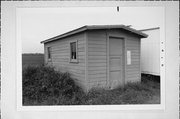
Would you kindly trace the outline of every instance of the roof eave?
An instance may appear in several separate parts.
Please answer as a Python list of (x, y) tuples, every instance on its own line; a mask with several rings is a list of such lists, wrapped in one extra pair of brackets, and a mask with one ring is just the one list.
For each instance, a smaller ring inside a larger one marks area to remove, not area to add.
[(41, 43), (45, 43), (49, 42), (60, 39), (66, 37), (67, 37), (76, 33), (82, 32), (86, 30), (87, 28), (87, 26), (84, 26), (79, 28), (65, 33), (54, 37), (48, 39), (40, 42)]
[(123, 29), (127, 30), (133, 33), (138, 35), (142, 38), (147, 38), (148, 36), (148, 35), (140, 31), (136, 30), (132, 28), (130, 28), (126, 26), (123, 25), (123, 27), (122, 25)]
[(43, 44), (57, 40), (62, 38), (67, 37), (74, 34), (82, 32), (87, 30), (102, 29), (109, 29), (120, 28), (128, 31), (138, 35), (142, 38), (147, 38), (148, 36), (148, 35), (140, 31), (138, 31), (132, 28), (130, 28), (124, 25), (120, 25), (115, 27), (108, 27), (107, 25), (107, 28), (102, 27), (104, 26), (100, 27), (95, 26), (97, 25), (92, 26), (94, 25), (90, 26), (84, 26), (79, 28), (65, 33), (54, 37), (40, 42), (41, 43), (45, 43)]

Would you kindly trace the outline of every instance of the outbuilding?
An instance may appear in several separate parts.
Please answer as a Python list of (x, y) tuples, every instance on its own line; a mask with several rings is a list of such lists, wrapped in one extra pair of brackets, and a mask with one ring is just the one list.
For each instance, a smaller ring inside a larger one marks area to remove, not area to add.
[(52, 66), (61, 71), (62, 72), (69, 72), (74, 79), (77, 84), (80, 85), (86, 92), (92, 88), (108, 88), (113, 89), (119, 86), (124, 86), (128, 82), (140, 82), (141, 80), (140, 52), (141, 38), (146, 38), (147, 36), (146, 34), (134, 29), (124, 25), (93, 25), (89, 26), (84, 26), (66, 33), (57, 36), (46, 40), (40, 43), (44, 43), (45, 65)]

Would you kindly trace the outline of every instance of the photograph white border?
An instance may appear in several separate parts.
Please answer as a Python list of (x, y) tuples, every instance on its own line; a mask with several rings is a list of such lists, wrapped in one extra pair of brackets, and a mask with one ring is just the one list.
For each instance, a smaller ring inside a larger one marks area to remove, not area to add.
[[(20, 26), (21, 22), (18, 17), (18, 10), (22, 8), (19, 8), (20, 7), (16, 8), (16, 21), (17, 25), (16, 26), (17, 38), (16, 42), (17, 54), (17, 80), (17, 101), (18, 101), (17, 105), (17, 109), (22, 111), (25, 110), (44, 110), (42, 111), (49, 110), (144, 110), (161, 109), (165, 109), (165, 87), (164, 89), (165, 83), (165, 70), (164, 66), (160, 66), (161, 74), (160, 78), (161, 82), (160, 100), (161, 104), (137, 104), (119, 105), (89, 105), (70, 105), (64, 106), (60, 105), (42, 106), (23, 106), (22, 103), (22, 63), (22, 48), (21, 43), (22, 45), (21, 32), (21, 26)], [(165, 36), (164, 29), (164, 23), (161, 27), (160, 25), (160, 42), (164, 42), (164, 36)], [(160, 60), (160, 64), (164, 64), (165, 59), (165, 53), (163, 53), (160, 51), (160, 53), (161, 57), (164, 57), (162, 60)], [(161, 46), (160, 50), (165, 49), (164, 48), (165, 46), (165, 43), (163, 43)], [(57, 6), (53, 7), (51, 8), (56, 8)], [(145, 6), (141, 6), (139, 7), (143, 7)], [(23, 8), (27, 8), (28, 7), (24, 7)], [(40, 7), (35, 7), (38, 8)], [(62, 5), (61, 7), (63, 7)], [(77, 5), (76, 7), (78, 7)], [(114, 7), (116, 7), (115, 5)], [(28, 8), (30, 8), (29, 6)], [(33, 6), (32, 8), (34, 8)], [(20, 23), (18, 23), (19, 21)]]
[[(126, 111), (130, 112), (139, 111), (137, 112), (146, 111), (165, 111), (165, 98), (167, 93), (164, 88), (168, 85), (165, 81), (167, 75), (165, 70), (167, 61), (164, 59), (168, 56), (165, 55), (167, 46), (165, 47), (165, 26), (166, 25), (162, 26), (160, 32), (160, 36), (161, 42), (163, 42), (160, 47), (161, 47), (161, 51), (163, 48), (165, 52), (161, 53), (161, 57), (165, 57), (161, 60), (161, 64), (165, 65), (164, 66), (161, 70), (161, 104), (153, 105), (101, 105), (97, 106), (93, 105), (87, 106), (65, 106), (22, 106), (22, 82), (21, 84), (22, 78), (22, 70), (21, 65), (22, 67), (21, 56), (21, 42), (19, 39), (20, 34), (19, 30), (15, 29), (9, 32), (12, 32), (10, 33), (16, 36), (16, 40), (14, 46), (16, 50), (15, 51), (16, 56), (15, 63), (13, 66), (17, 67), (15, 68), (16, 72), (13, 72), (16, 77), (16, 84), (14, 84), (16, 88), (15, 88), (17, 93), (16, 98), (15, 100), (17, 109), (19, 112), (24, 111), (72, 111), (84, 110), (86, 111), (93, 110), (106, 110)], [(7, 4), (11, 4), (13, 6), (9, 6), (7, 7), (12, 7), (11, 9), (15, 10), (12, 17), (14, 21), (15, 24), (17, 20), (16, 18), (15, 20), (16, 14), (16, 9), (21, 8), (28, 7), (26, 8), (37, 7), (97, 7), (95, 6), (102, 7), (114, 6), (127, 7), (148, 7), (152, 6), (161, 7), (167, 7), (166, 3), (160, 2), (161, 3), (155, 2), (147, 2), (143, 1), (133, 2), (68, 2), (52, 1), (54, 2), (46, 1), (40, 1), (36, 2), (32, 1), (23, 1), (21, 2), (15, 2), (13, 5), (12, 2), (4, 2), (3, 5)], [(5, 43), (5, 45), (9, 44), (5, 41), (6, 40), (2, 41), (2, 47)], [(16, 28), (17, 28), (16, 24), (11, 26)], [(2, 71), (2, 77), (4, 77), (4, 71)], [(2, 39), (4, 34), (5, 37), (7, 35), (2, 33)], [(2, 102), (5, 101), (3, 96), (2, 101)], [(4, 92), (2, 88), (2, 96)], [(2, 63), (2, 69), (4, 69), (3, 65)], [(3, 60), (3, 56), (7, 56), (3, 55), (2, 54), (2, 58)], [(167, 4), (171, 4), (169, 1)], [(5, 49), (8, 46), (4, 46)], [(4, 52), (2, 51), (2, 53), (6, 53)], [(2, 84), (4, 81), (3, 79)], [(11, 39), (13, 39), (12, 36)], [(3, 84), (2, 87), (4, 87)]]
[[(159, 109), (164, 110), (165, 108), (165, 81), (165, 70), (164, 66), (160, 66), (160, 82), (161, 80), (160, 85), (160, 104), (137, 104), (111, 105), (69, 105), (65, 106), (59, 105), (41, 106), (23, 106), (22, 103), (22, 54), (22, 48), (21, 43), (22, 45), (21, 32), (21, 21), (19, 17), (20, 16), (20, 12), (19, 12), (21, 8), (28, 8), (26, 7), (17, 7), (16, 10), (16, 26), (17, 36), (16, 40), (17, 56), (17, 80), (17, 101), (18, 101), (17, 105), (17, 109), (22, 111), (25, 110), (66, 110), (146, 110)], [(165, 49), (164, 48), (165, 46), (165, 42), (164, 24), (164, 19), (161, 27), (160, 25), (160, 42), (163, 42), (160, 47), (161, 47), (160, 50)], [(160, 56), (164, 58), (162, 60), (159, 56), (160, 64), (160, 65), (165, 63), (165, 53), (163, 53), (160, 51)], [(57, 8), (57, 6), (55, 6), (51, 8)], [(164, 7), (160, 7), (164, 11)], [(27, 7), (30, 8), (34, 8), (34, 7)], [(138, 6), (141, 7), (145, 7), (143, 6)], [(36, 7), (35, 8), (39, 8), (40, 7)], [(74, 6), (77, 7), (79, 6)], [(164, 17), (164, 12), (163, 14)], [(61, 7), (63, 7), (62, 5)], [(93, 7), (92, 5), (91, 7)], [(116, 7), (115, 5), (114, 7)], [(125, 7), (124, 5), (123, 7)], [(149, 5), (148, 7), (150, 7)], [(132, 7), (133, 9), (133, 6)]]

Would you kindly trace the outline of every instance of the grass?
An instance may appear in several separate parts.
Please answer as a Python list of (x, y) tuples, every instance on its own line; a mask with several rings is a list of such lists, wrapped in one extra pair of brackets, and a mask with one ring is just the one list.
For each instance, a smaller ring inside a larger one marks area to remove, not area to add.
[[(88, 101), (87, 99), (86, 104), (90, 104), (94, 105), (101, 104), (99, 105), (110, 104), (147, 104), (150, 99), (151, 101), (153, 96), (159, 94), (160, 90), (159, 92), (160, 87), (159, 83), (152, 81), (148, 80), (147, 77), (143, 77), (142, 82), (143, 83), (128, 83), (124, 88), (120, 88), (120, 87), (116, 89), (110, 90), (100, 89), (102, 90), (93, 90), (89, 92), (87, 96), (88, 97)], [(153, 102), (156, 103), (161, 103), (159, 102)]]
[(26, 105), (105, 105), (112, 104), (110, 105), (117, 104), (145, 104), (160, 103), (160, 101), (154, 101), (153, 98), (155, 96), (160, 99), (160, 84), (159, 82), (155, 82), (153, 77), (148, 75), (142, 75), (142, 79), (141, 83), (129, 83), (123, 88), (120, 87), (112, 90), (100, 89), (93, 89), (86, 93), (79, 87), (78, 87), (74, 81), (71, 77), (69, 73), (63, 73), (55, 71), (54, 68), (48, 67), (39, 66), (35, 67), (26, 67), (23, 71), (23, 104)]

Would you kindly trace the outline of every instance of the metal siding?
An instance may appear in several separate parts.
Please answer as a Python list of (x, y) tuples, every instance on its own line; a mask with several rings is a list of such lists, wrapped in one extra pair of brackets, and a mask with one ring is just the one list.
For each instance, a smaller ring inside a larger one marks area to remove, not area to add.
[(155, 75), (159, 75), (160, 77), (160, 34), (159, 29), (151, 29), (153, 30), (149, 30), (143, 31), (143, 32), (149, 35), (148, 38), (144, 39), (142, 39), (141, 44), (141, 69), (143, 73), (151, 74)]

